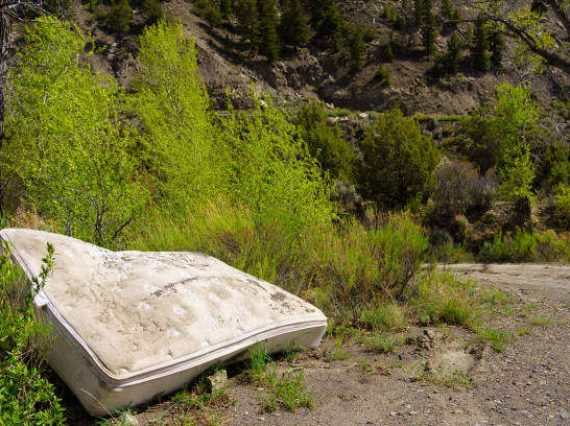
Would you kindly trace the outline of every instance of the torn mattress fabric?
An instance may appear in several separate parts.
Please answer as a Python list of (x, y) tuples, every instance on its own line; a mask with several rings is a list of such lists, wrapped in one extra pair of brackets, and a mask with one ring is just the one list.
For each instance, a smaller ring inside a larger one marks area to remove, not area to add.
[(326, 328), (326, 318), (317, 308), (280, 288), (249, 275), (205, 254), (185, 252), (114, 252), (65, 236), (39, 231), (20, 229), (5, 229), (0, 232), (0, 238), (10, 244), (14, 261), (22, 267), (30, 280), (38, 276), (48, 241), (55, 247), (54, 265), (45, 286), (33, 300), (42, 317), (53, 324), (53, 337), (47, 361), (73, 391), (87, 410), (93, 415), (106, 415), (118, 408), (135, 405), (178, 389), (214, 364), (244, 357), (250, 347), (262, 341), (270, 352), (277, 352), (293, 344), (316, 348)]

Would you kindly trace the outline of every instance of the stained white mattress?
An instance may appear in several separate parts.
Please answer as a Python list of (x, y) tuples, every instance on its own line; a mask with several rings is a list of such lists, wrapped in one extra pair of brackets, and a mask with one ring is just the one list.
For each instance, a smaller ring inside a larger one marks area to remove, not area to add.
[(242, 272), (208, 255), (188, 252), (114, 252), (62, 235), (23, 229), (5, 229), (0, 232), (0, 238), (11, 243), (13, 257), (31, 279), (39, 273), (47, 242), (55, 246), (55, 264), (45, 287), (34, 299), (38, 312), (54, 325), (53, 341), (47, 361), (74, 392), (87, 410), (94, 415), (104, 415), (118, 408), (137, 404), (179, 388), (214, 364), (242, 357), (252, 345), (263, 341), (271, 352), (279, 351), (293, 344), (317, 347), (326, 328), (326, 317), (317, 308), (280, 288)]

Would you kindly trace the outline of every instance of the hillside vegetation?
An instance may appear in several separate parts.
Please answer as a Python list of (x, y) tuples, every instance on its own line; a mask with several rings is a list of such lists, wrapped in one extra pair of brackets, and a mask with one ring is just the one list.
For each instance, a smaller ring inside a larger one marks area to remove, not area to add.
[[(113, 249), (204, 251), (254, 275), (277, 284), (323, 308), (331, 320), (331, 333), (348, 328), (377, 332), (407, 324), (454, 324), (466, 328), (501, 351), (510, 337), (486, 325), (487, 307), (500, 296), (423, 266), (427, 263), (468, 259), (487, 261), (569, 261), (570, 253), (570, 153), (568, 127), (570, 102), (555, 90), (538, 96), (528, 80), (490, 79), (494, 86), (488, 98), (463, 115), (433, 115), (393, 102), (384, 110), (363, 112), (338, 109), (316, 97), (287, 103), (288, 93), (272, 90), (273, 97), (254, 86), (239, 99), (228, 89), (223, 106), (211, 97), (200, 71), (204, 65), (202, 40), (191, 38), (170, 12), (182, 3), (113, 1), (109, 4), (93, 1), (72, 15), (70, 3), (53, 4), (50, 15), (21, 15), (34, 21), (22, 27), (23, 33), (6, 78), (5, 134), (1, 147), (3, 214), (6, 225), (35, 227), (69, 235)], [(338, 68), (349, 67), (346, 85), (353, 84), (371, 62), (371, 43), (378, 38), (373, 28), (347, 17), (348, 3), (324, 0), (307, 4), (298, 0), (274, 1), (247, 0), (214, 2), (198, 0), (184, 6), (207, 20), (209, 31), (227, 31), (229, 44), (235, 38), (240, 56), (278, 69), (280, 60), (302, 48), (343, 58)], [(487, 15), (468, 13), (477, 19), (465, 23), (457, 6), (445, 0), (436, 6), (426, 0), (382, 5), (381, 21), (392, 28), (388, 41), (380, 46), (380, 64), (374, 64), (373, 87), (390, 88), (392, 63), (413, 54), (428, 65), (426, 79), (440, 82), (453, 76), (502, 74), (506, 30)], [(18, 423), (37, 407), (37, 424), (60, 424), (64, 409), (50, 382), (45, 379), (30, 302), (14, 294), (14, 285), (22, 282), (6, 255), (1, 262), (0, 324), (1, 346), (0, 404), (10, 400), (9, 410), (0, 410), (0, 423)], [(97, 36), (104, 33), (125, 41), (135, 38), (128, 79), (105, 69)], [(84, 32), (86, 12), (95, 26), (92, 35)], [(437, 45), (443, 36), (448, 44), (444, 51)]]

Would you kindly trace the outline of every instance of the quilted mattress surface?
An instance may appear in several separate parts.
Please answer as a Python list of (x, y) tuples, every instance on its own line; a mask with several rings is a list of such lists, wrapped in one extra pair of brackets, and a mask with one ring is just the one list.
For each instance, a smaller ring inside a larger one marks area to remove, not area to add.
[[(260, 341), (266, 341), (274, 352), (293, 341), (313, 347), (318, 345), (326, 326), (326, 317), (317, 308), (280, 288), (238, 270), (208, 255), (188, 252), (114, 252), (65, 236), (39, 231), (20, 229), (5, 229), (0, 232), (0, 238), (10, 243), (13, 257), (31, 279), (39, 274), (48, 241), (55, 247), (55, 262), (45, 287), (34, 299), (36, 306), (53, 325), (59, 335), (50, 354), (47, 359), (77, 395), (87, 409), (94, 414), (104, 414), (120, 406), (137, 404), (159, 394), (172, 391), (200, 373), (213, 363), (234, 357)], [(75, 363), (74, 368), (69, 368), (69, 363)]]

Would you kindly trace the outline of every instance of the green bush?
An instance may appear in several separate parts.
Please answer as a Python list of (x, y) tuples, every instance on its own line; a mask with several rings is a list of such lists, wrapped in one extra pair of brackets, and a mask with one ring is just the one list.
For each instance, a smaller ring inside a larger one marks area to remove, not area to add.
[(370, 200), (374, 201), (379, 208), (391, 208), (404, 206), (413, 199), (428, 189), (432, 182), (432, 173), (439, 160), (438, 150), (433, 139), (422, 134), (422, 130), (416, 120), (411, 117), (405, 117), (399, 109), (395, 108), (391, 111), (381, 115), (378, 120), (367, 128), (361, 146), (363, 161), (359, 176), (360, 188), (364, 196)]
[(128, 33), (133, 22), (133, 10), (128, 0), (114, 0), (109, 12), (105, 18), (105, 24), (108, 29), (114, 32), (121, 33)]
[(391, 82), (391, 74), (389, 68), (388, 68), (381, 64), (378, 68), (376, 72), (375, 77), (380, 83), (383, 86), (389, 86)]
[(342, 131), (337, 125), (328, 122), (327, 112), (323, 103), (319, 101), (314, 100), (304, 105), (303, 105), (295, 117), (295, 121), (299, 127), (303, 138), (307, 144), (310, 153), (320, 164), (323, 169), (330, 172), (331, 176), (338, 179), (351, 180), (353, 176), (353, 169), (356, 156), (354, 148), (344, 139)]
[(3, 246), (4, 253), (0, 258), (0, 424), (13, 425), (59, 425), (65, 423), (64, 409), (53, 385), (46, 379), (42, 354), (50, 330), (44, 325), (36, 320), (29, 291), (30, 285), (24, 273), (13, 265), (9, 257), (9, 247)]
[(566, 184), (560, 184), (555, 187), (554, 191), (553, 200), (553, 207), (552, 222), (559, 227), (565, 229), (570, 229), (570, 186)]

